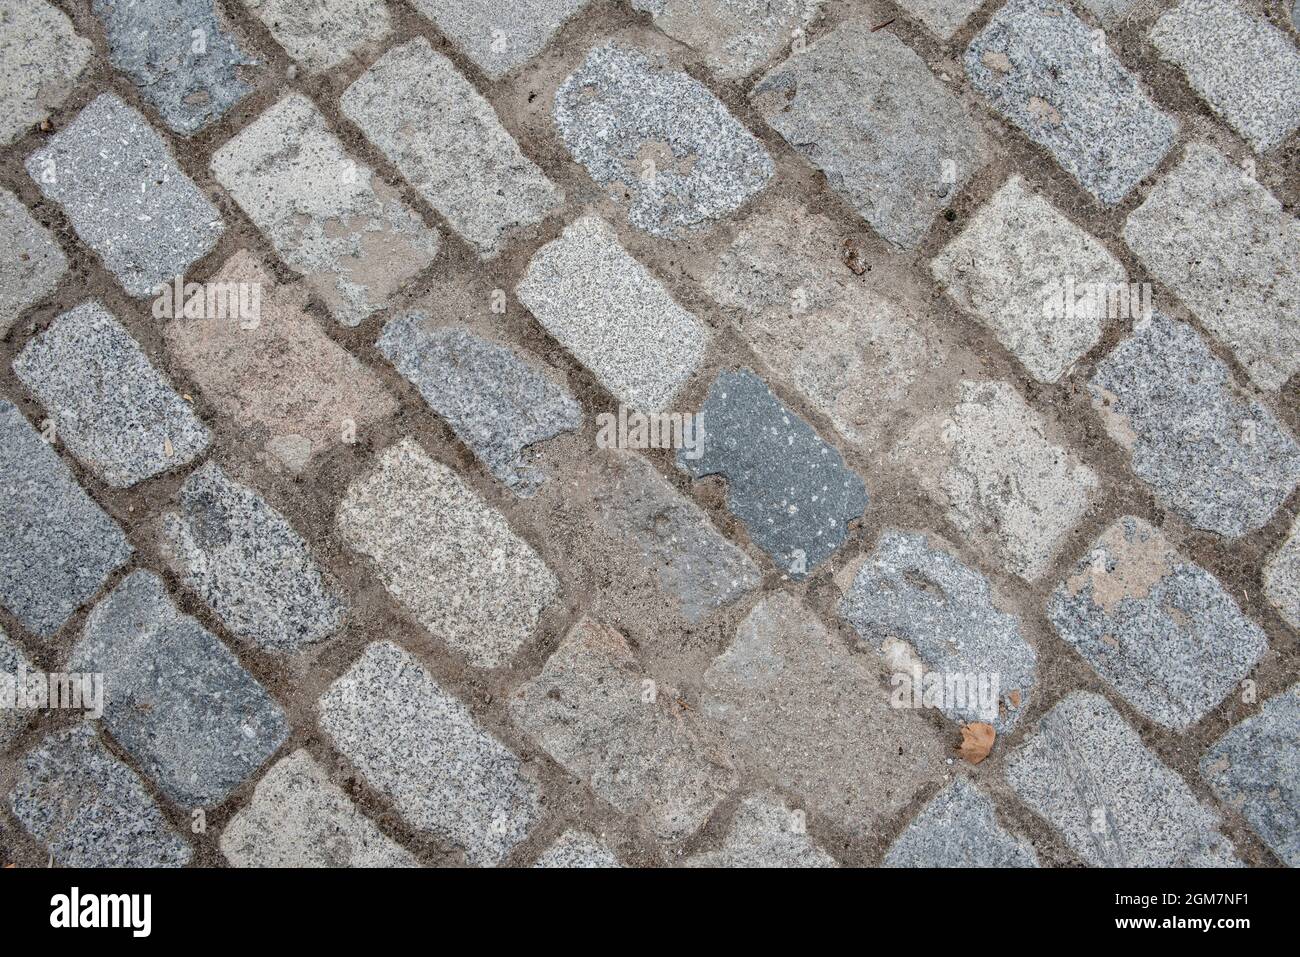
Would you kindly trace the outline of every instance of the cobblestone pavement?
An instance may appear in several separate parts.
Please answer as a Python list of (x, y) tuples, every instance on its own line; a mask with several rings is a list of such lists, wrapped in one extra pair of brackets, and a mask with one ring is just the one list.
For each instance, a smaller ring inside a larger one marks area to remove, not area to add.
[(0, 672), (0, 861), (0, 865), (997, 866), (1300, 865), (1300, 7), (1284, 0), (0, 0)]

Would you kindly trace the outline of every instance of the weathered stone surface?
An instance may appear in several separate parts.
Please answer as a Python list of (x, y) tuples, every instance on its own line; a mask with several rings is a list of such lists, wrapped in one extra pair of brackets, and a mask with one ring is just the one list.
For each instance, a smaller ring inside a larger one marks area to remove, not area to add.
[(312, 72), (320, 72), (343, 66), (381, 43), (391, 31), (391, 18), (384, 0), (243, 0), (244, 4), (253, 12), (287, 53)]
[(647, 678), (623, 636), (605, 626), (585, 618), (571, 629), (538, 676), (522, 685), (510, 700), (509, 709), (513, 721), (568, 772), (586, 781), (596, 794), (623, 813), (636, 816), (644, 830), (664, 841), (680, 841), (696, 831), (726, 794), (735, 788), (738, 779), (728, 762), (700, 739), (694, 720)]
[(411, 0), (416, 9), (429, 19), (494, 81), (541, 52), (562, 25), (586, 5), (590, 0), (520, 0), (504, 5), (494, 0)]
[(1231, 845), (1220, 833), (1218, 813), (1200, 804), (1185, 782), (1148, 751), (1140, 737), (1103, 697), (1089, 692), (1073, 692), (1064, 698), (1040, 720), (1039, 730), (1006, 758), (1007, 779), (1020, 798), (1057, 828), (1086, 865), (1110, 867), (1221, 867), (1239, 864)]
[(13, 405), (0, 399), (0, 602), (30, 631), (46, 637), (58, 630), (74, 611), (94, 595), (111, 572), (128, 560), (133, 551), (119, 527), (79, 486), (66, 465)]
[[(389, 51), (346, 90), (340, 101), (342, 110), (394, 164), (417, 191), (484, 257), (495, 256), (507, 244), (510, 232), (538, 223), (563, 203), (563, 194), (520, 149), (490, 105), (448, 59), (433, 50), (427, 39), (421, 37)], [(413, 115), (424, 118), (418, 123), (410, 122)]]
[(0, 627), (0, 751), (6, 750), (26, 725), (31, 716), (30, 712), (13, 707), (16, 703), (16, 696), (26, 671), (30, 671), (32, 667), (21, 648), (10, 639), (4, 630)]
[(614, 854), (590, 834), (573, 830), (563, 833), (539, 858), (533, 867), (556, 869), (582, 869), (619, 868), (623, 866)]
[(1029, 843), (1006, 831), (997, 820), (993, 804), (981, 791), (966, 779), (958, 777), (928, 803), (889, 849), (883, 862), (886, 867), (927, 868), (1030, 868), (1038, 866), (1037, 855)]
[(569, 151), (595, 181), (629, 202), (628, 221), (658, 238), (676, 238), (729, 215), (764, 187), (776, 168), (763, 146), (703, 84), (644, 51), (609, 44), (593, 49), (581, 66), (563, 83), (556, 95), (555, 121)]
[(1213, 576), (1181, 556), (1157, 529), (1135, 517), (1126, 516), (1107, 529), (1076, 567), (1074, 573), (1054, 591), (1047, 610), (1053, 625), (1128, 701), (1157, 722), (1181, 731), (1204, 717), (1246, 676), (1267, 648), (1265, 634), (1243, 612)]
[(711, 868), (822, 868), (837, 867), (838, 863), (811, 840), (804, 829), (804, 818), (787, 807), (779, 797), (767, 793), (746, 798), (738, 807), (720, 849), (697, 854), (686, 860), (685, 866)]
[(541, 613), (559, 594), (559, 582), (530, 545), (514, 533), (504, 519), (449, 469), (431, 459), (409, 438), (384, 451), (375, 469), (349, 488), (338, 511), (338, 531), (349, 546), (371, 558), (389, 593), (408, 608), (418, 622), (477, 667), (492, 668), (506, 664), (535, 631)]
[(1126, 242), (1161, 281), (1170, 287), (1214, 335), (1227, 344), (1260, 387), (1279, 390), (1300, 367), (1300, 336), (1294, 320), (1300, 308), (1300, 220), (1288, 213), (1271, 193), (1212, 147), (1192, 142), (1180, 165), (1157, 183), (1143, 205), (1130, 214), (1123, 230)]
[(1056, 0), (1009, 0), (974, 40), (964, 55), (966, 70), (974, 88), (988, 98), (993, 108), (1051, 154), (1059, 164), (1105, 205), (1117, 204), (1155, 168), (1174, 143), (1178, 122), (1160, 110), (1134, 77), (1093, 30)]
[(69, 17), (43, 0), (13, 0), (0, 9), (0, 143), (14, 142), (43, 120), (66, 99), (93, 55), (93, 46), (90, 41), (76, 34)]
[(1264, 567), (1264, 578), (1265, 592), (1269, 600), (1291, 626), (1300, 630), (1300, 518), (1292, 524), (1286, 540)]
[(0, 336), (4, 335), (21, 312), (51, 292), (68, 269), (67, 259), (51, 233), (35, 220), (19, 200), (7, 190), (0, 190)]
[(415, 313), (391, 319), (377, 345), (403, 376), (410, 380), (430, 407), (448, 422), (459, 438), (474, 451), (495, 477), (521, 496), (531, 496), (546, 478), (532, 463), (531, 447), (562, 433), (579, 429), (583, 420), (582, 408), (566, 387), (506, 346), (479, 336), (460, 326), (435, 327), (428, 317)]
[(1190, 326), (1158, 314), (1142, 325), (1099, 364), (1089, 386), (1093, 402), (1112, 437), (1131, 453), (1131, 469), (1156, 492), (1159, 499), (1196, 527), (1234, 538), (1264, 525), (1300, 481), (1300, 449), (1291, 435), (1262, 404), (1242, 394), (1233, 384), (1229, 372)]
[(372, 787), (382, 792), (412, 826), (428, 832), (463, 851), (470, 865), (499, 865), (524, 838), (541, 813), (538, 786), (523, 772), (519, 758), (479, 725), (464, 705), (441, 688), (419, 661), (393, 643), (377, 642), (370, 645), (357, 662), (326, 691), (319, 701), (321, 727)]
[(105, 673), (103, 724), (169, 798), (186, 808), (218, 805), (278, 749), (289, 734), (284, 712), (259, 683), (246, 672), (232, 653), (197, 621), (177, 612), (158, 577), (144, 570), (133, 572), (90, 612), (82, 637), (70, 655), (69, 670)]
[(919, 20), (936, 36), (944, 40), (950, 39), (974, 12), (982, 5), (980, 0), (899, 0), (899, 6)]
[(824, 0), (668, 0), (632, 0), (632, 8), (652, 14), (655, 26), (674, 39), (702, 53), (711, 71), (721, 80), (742, 80), (780, 52), (787, 49), (820, 14)]
[(190, 407), (151, 363), (132, 336), (101, 304), (92, 300), (62, 315), (43, 333), (31, 340), (13, 362), (14, 371), (45, 407), (55, 424), (58, 439), (102, 480), (116, 488), (128, 487), (190, 462), (207, 450), (212, 436)]
[(281, 99), (212, 156), (211, 171), (250, 218), (266, 233), (287, 265), (299, 272), (344, 325), (354, 326), (388, 303), (401, 287), (432, 262), (440, 246), (440, 236), (367, 167), (349, 156), (310, 100), (296, 92)]
[(92, 101), (75, 119), (26, 159), (26, 170), (45, 195), (63, 207), (79, 237), (94, 250), (131, 296), (153, 295), (160, 284), (171, 282), (212, 249), (224, 228), (218, 211), (176, 163), (167, 146), (142, 115), (110, 92)]
[(377, 868), (418, 866), (412, 855), (388, 838), (364, 816), (305, 750), (298, 750), (275, 764), (257, 784), (250, 803), (231, 820), (221, 835), (220, 846), (229, 863), (239, 867), (350, 867)]
[(825, 174), (831, 187), (845, 198), (881, 236), (900, 246), (913, 249), (921, 243), (937, 213), (947, 207), (988, 157), (988, 141), (953, 94), (935, 78), (924, 62), (891, 32), (875, 32), (866, 20), (851, 20), (770, 72), (755, 86), (750, 96), (769, 124)]
[(620, 401), (644, 412), (663, 410), (701, 362), (709, 338), (707, 329), (696, 317), (676, 303), (659, 281), (623, 248), (611, 227), (597, 216), (585, 216), (566, 228), (561, 236), (537, 251), (516, 290), (517, 296), (549, 332), (602, 382)]

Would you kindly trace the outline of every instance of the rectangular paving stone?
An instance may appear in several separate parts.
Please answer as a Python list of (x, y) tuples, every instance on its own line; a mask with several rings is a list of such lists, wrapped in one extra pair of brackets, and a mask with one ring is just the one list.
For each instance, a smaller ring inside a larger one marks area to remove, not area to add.
[(136, 774), (114, 757), (99, 740), (91, 724), (83, 723), (66, 730), (53, 732), (21, 759), (9, 803), (16, 819), (46, 848), (59, 867), (181, 867), (191, 862), (192, 848), (172, 829)]
[(389, 839), (376, 825), (369, 821), (305, 750), (296, 751), (275, 764), (256, 785), (251, 801), (227, 825), (219, 838), (222, 852), (233, 866), (252, 868), (317, 867), (391, 868), (419, 866), (413, 855)]
[(0, 627), (0, 751), (6, 750), (27, 725), (31, 712), (10, 706), (16, 703), (15, 696), (22, 686), (26, 672), (30, 672), (33, 668), (22, 650)]
[(214, 154), (209, 168), (258, 227), (265, 232), (285, 262), (300, 274), (344, 326), (355, 326), (386, 305), (403, 286), (433, 261), (440, 246), (440, 236), (368, 167), (350, 157), (309, 99), (293, 92), (277, 102)]
[(1292, 524), (1285, 541), (1264, 566), (1263, 575), (1266, 596), (1291, 626), (1300, 630), (1300, 518)]
[(707, 868), (832, 868), (840, 865), (811, 839), (803, 828), (803, 820), (777, 796), (772, 794), (760, 794), (745, 798), (735, 812), (722, 846), (717, 850), (698, 853), (686, 859), (683, 866)]
[(657, 28), (674, 39), (700, 52), (714, 75), (723, 80), (742, 80), (791, 45), (821, 13), (822, 0), (775, 0), (759, 3), (754, 0), (632, 0), (633, 9), (650, 13)]
[(684, 72), (671, 69), (661, 55), (610, 43), (593, 49), (580, 67), (563, 82), (556, 95), (554, 119), (569, 152), (617, 203), (627, 203), (628, 222), (658, 238), (679, 238), (730, 215), (765, 186), (775, 172), (773, 161), (763, 146), (704, 85)]
[(921, 21), (935, 36), (942, 40), (949, 40), (982, 4), (982, 0), (899, 0), (899, 7)]
[(4, 335), (23, 311), (50, 294), (68, 269), (67, 259), (52, 233), (35, 220), (19, 200), (7, 190), (0, 190), (0, 336)]
[(431, 21), (492, 80), (496, 80), (539, 54), (563, 24), (586, 6), (590, 0), (518, 0), (506, 6), (494, 0), (412, 0), (414, 7)]
[(268, 651), (290, 653), (329, 637), (340, 628), (346, 609), (336, 584), (326, 579), (308, 547), (284, 516), (267, 504), (253, 489), (232, 480), (211, 460), (188, 477), (178, 492), (179, 510), (165, 513), (160, 520), (160, 550), (183, 584), (200, 595), (232, 633)]
[(350, 547), (371, 558), (387, 590), (431, 633), (480, 669), (504, 666), (535, 633), (541, 613), (560, 595), (559, 581), (530, 545), (515, 534), (503, 517), (446, 467), (430, 459), (414, 440), (406, 439), (385, 451), (374, 469), (347, 489), (336, 519), (341, 536)]
[(6, 3), (0, 11), (0, 141), (6, 144), (16, 141), (49, 116), (68, 97), (93, 54), (93, 43), (75, 32), (71, 22), (64, 13), (43, 0), (22, 0)]
[(75, 119), (26, 158), (25, 169), (46, 196), (63, 207), (79, 237), (94, 251), (132, 297), (152, 296), (161, 284), (172, 282), (212, 249), (225, 228), (218, 211), (177, 164), (165, 142), (140, 113), (109, 92), (92, 101)]
[(689, 715), (682, 713), (667, 693), (660, 696), (622, 635), (603, 624), (585, 618), (572, 627), (539, 675), (521, 686), (510, 698), (509, 712), (514, 723), (569, 773), (584, 780), (598, 796), (623, 813), (635, 816), (646, 831), (665, 843), (683, 840), (695, 832), (738, 781), (728, 761), (705, 741)]
[(898, 868), (1031, 868), (1039, 866), (1037, 856), (1030, 843), (1010, 833), (998, 822), (992, 802), (973, 784), (960, 776), (932, 799), (912, 821), (886, 853), (883, 866)]
[(548, 869), (604, 869), (619, 868), (623, 866), (612, 852), (590, 834), (574, 830), (568, 830), (558, 838), (538, 859), (533, 867)]
[(873, 30), (872, 22), (852, 19), (772, 70), (753, 89), (749, 97), (768, 123), (825, 175), (829, 184), (884, 238), (904, 249), (920, 245), (936, 215), (950, 205), (967, 182), (989, 159), (989, 142), (955, 96), (934, 77), (925, 62), (891, 32)]
[[(492, 107), (446, 57), (434, 51), (426, 38), (421, 37), (389, 51), (347, 89), (339, 101), (343, 111), (394, 164), (417, 191), (485, 258), (499, 254), (515, 231), (537, 224), (563, 203), (563, 193), (525, 156)], [(412, 115), (423, 117), (417, 125), (409, 122)]]
[(1218, 813), (1199, 802), (1183, 780), (1162, 764), (1144, 745), (1140, 736), (1103, 697), (1081, 690), (1068, 695), (1040, 720), (1038, 730), (1006, 758), (1006, 778), (1021, 799), (1062, 833), (1067, 843), (1087, 865), (1099, 867), (1226, 867), (1240, 864), (1230, 843), (1219, 831), (1221, 823)]
[(192, 409), (153, 366), (131, 335), (101, 304), (92, 300), (62, 315), (44, 332), (31, 340), (13, 362), (15, 373), (40, 401), (56, 424), (58, 439), (102, 480), (116, 488), (126, 488), (192, 461), (206, 450), (212, 437)]
[(1196, 528), (1235, 538), (1266, 524), (1300, 481), (1300, 449), (1291, 435), (1265, 407), (1241, 392), (1233, 383), (1228, 368), (1212, 354), (1204, 341), (1190, 326), (1157, 313), (1100, 362), (1089, 385), (1093, 403), (1111, 436), (1130, 453), (1133, 472), (1156, 492), (1157, 497)]
[(1300, 220), (1288, 213), (1271, 193), (1214, 148), (1200, 143), (1191, 143), (1180, 165), (1160, 180), (1142, 205), (1130, 214), (1124, 227), (1124, 240), (1159, 280), (1169, 286), (1216, 337), (1227, 344), (1261, 389), (1279, 390), (1300, 367), (1300, 336), (1294, 319), (1300, 310)]
[(692, 314), (676, 303), (655, 276), (624, 249), (610, 225), (592, 214), (576, 221), (534, 255), (515, 293), (541, 324), (622, 402), (642, 412), (665, 410), (684, 382), (701, 363), (709, 338), (707, 328)]
[(93, 609), (69, 660), (69, 670), (106, 674), (103, 723), (112, 736), (175, 803), (185, 808), (211, 807), (220, 803), (270, 758), (287, 738), (288, 726), (282, 709), (258, 682), (244, 670), (234, 655), (197, 621), (178, 612), (160, 579), (149, 571), (133, 572)]
[(282, 48), (309, 71), (315, 73), (343, 66), (381, 44), (391, 31), (391, 18), (384, 0), (243, 0), (244, 5), (259, 19)]
[(972, 41), (963, 58), (972, 86), (987, 98), (992, 108), (1050, 153), (1059, 164), (1104, 205), (1117, 204), (1156, 167), (1174, 143), (1179, 123), (1159, 109), (1137, 80), (1104, 43), (1105, 38), (1055, 0), (1009, 0)]
[(45, 638), (55, 633), (79, 607), (96, 593), (111, 572), (127, 561), (133, 551), (119, 526), (80, 488), (68, 467), (12, 404), (0, 399), (0, 602), (26, 629)]
[(374, 642), (345, 674), (333, 683), (319, 701), (321, 727), (370, 785), (385, 795), (408, 823), (462, 850), (471, 866), (499, 865), (524, 838), (542, 813), (538, 785), (524, 772), (519, 758), (478, 724), (464, 705), (441, 688), (416, 658), (390, 642)]
[(1134, 706), (1156, 722), (1181, 731), (1203, 718), (1248, 674), (1268, 647), (1264, 632), (1245, 615), (1221, 584), (1208, 572), (1182, 557), (1158, 530), (1135, 516), (1125, 516), (1107, 529), (1050, 598), (1048, 615), (1058, 633)]

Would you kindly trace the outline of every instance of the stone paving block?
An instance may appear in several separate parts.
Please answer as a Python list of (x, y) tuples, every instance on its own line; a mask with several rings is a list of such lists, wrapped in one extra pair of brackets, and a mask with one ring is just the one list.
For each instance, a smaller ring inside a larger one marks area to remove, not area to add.
[(326, 580), (307, 545), (286, 519), (250, 488), (231, 480), (216, 463), (210, 461), (190, 475), (178, 492), (179, 508), (161, 518), (160, 549), (184, 585), (199, 594), (232, 633), (268, 651), (289, 653), (329, 637), (340, 627), (346, 610), (336, 585)]
[[(886, 529), (874, 551), (841, 575), (846, 585), (838, 613), (894, 667), (894, 674), (952, 679), (957, 701), (944, 694), (941, 709), (951, 720), (963, 723), (977, 721), (992, 723), (1000, 733), (1012, 728), (1027, 705), (1035, 680), (1037, 655), (1021, 634), (1019, 618), (1002, 610), (986, 578), (959, 560), (945, 542), (921, 534)], [(973, 684), (955, 679), (974, 678)]]
[(534, 868), (567, 869), (597, 869), (619, 868), (623, 866), (614, 854), (590, 834), (570, 829), (560, 836), (539, 858), (535, 864)]
[(870, 21), (851, 20), (774, 69), (756, 85), (750, 95), (760, 114), (799, 152), (825, 174), (828, 182), (882, 237), (899, 246), (915, 249), (922, 241), (936, 215), (947, 206), (989, 158), (989, 143), (956, 97), (935, 78), (923, 60), (890, 32), (873, 32)]
[(1125, 516), (1105, 531), (1067, 579), (1054, 591), (1047, 610), (1055, 629), (1126, 699), (1153, 720), (1180, 731), (1204, 717), (1249, 673), (1268, 646), (1265, 634), (1242, 611), (1216, 578), (1178, 553), (1158, 529), (1135, 517)]
[(32, 671), (32, 666), (20, 647), (9, 638), (4, 629), (0, 627), (0, 752), (9, 747), (26, 725), (31, 716), (30, 712), (13, 707), (14, 698), (24, 679), (24, 671)]
[(708, 330), (696, 317), (676, 303), (652, 273), (625, 251), (611, 227), (597, 216), (585, 216), (567, 227), (559, 238), (542, 247), (533, 258), (515, 293), (545, 328), (601, 381), (623, 403), (645, 412), (663, 410), (701, 362), (708, 343)]
[(703, 454), (694, 459), (679, 450), (676, 464), (696, 478), (720, 474), (728, 483), (728, 509), (744, 522), (752, 539), (788, 574), (801, 578), (831, 556), (845, 542), (849, 522), (863, 515), (869, 499), (863, 480), (847, 466), (839, 452), (823, 440), (810, 425), (784, 404), (758, 376), (748, 369), (721, 372), (711, 385), (700, 413), (704, 431)]
[(1207, 751), (1200, 764), (1201, 773), (1220, 799), (1240, 812), (1264, 841), (1288, 867), (1300, 867), (1300, 685), (1293, 685), (1290, 689), (1264, 702), (1259, 712), (1231, 729)]
[(645, 51), (609, 44), (592, 49), (583, 64), (562, 84), (556, 95), (555, 121), (568, 150), (594, 180), (628, 205), (629, 223), (659, 238), (678, 238), (728, 216), (763, 188), (775, 172), (773, 161), (762, 145), (703, 84)]
[(1263, 574), (1265, 592), (1269, 600), (1292, 627), (1300, 629), (1300, 518), (1292, 524), (1286, 540), (1264, 567)]
[(664, 842), (681, 841), (695, 832), (738, 781), (727, 760), (702, 739), (695, 720), (646, 676), (624, 637), (606, 626), (585, 618), (570, 630), (538, 676), (519, 687), (510, 700), (509, 711), (514, 723), (567, 771), (586, 782), (597, 795), (623, 813), (636, 816), (645, 830)]
[(64, 102), (93, 55), (93, 43), (75, 33), (69, 17), (43, 0), (7, 0), (0, 11), (0, 141), (7, 144), (18, 140)]
[(218, 211), (177, 164), (165, 142), (140, 113), (111, 93), (105, 93), (90, 103), (77, 117), (25, 160), (26, 170), (45, 195), (63, 207), (79, 237), (94, 250), (131, 296), (153, 296), (161, 284), (170, 283), (212, 249), (225, 228)]
[(919, 484), (945, 511), (947, 517), (973, 544), (991, 549), (1012, 573), (1032, 582), (1045, 572), (1061, 540), (1087, 512), (1100, 487), (1096, 474), (1069, 451), (1049, 438), (1045, 423), (1010, 383), (963, 381), (959, 401), (949, 413), (926, 418), (899, 446)]
[(791, 45), (820, 14), (823, 0), (632, 0), (632, 9), (650, 13), (656, 27), (672, 38), (700, 52), (714, 75), (723, 80), (742, 80)]
[(391, 31), (391, 18), (384, 0), (243, 0), (244, 5), (258, 18), (285, 51), (312, 73), (322, 72), (343, 66), (381, 44)]
[(350, 486), (338, 510), (337, 525), (346, 544), (371, 558), (386, 588), (431, 633), (479, 668), (503, 666), (535, 632), (541, 613), (560, 595), (558, 580), (529, 544), (515, 534), (503, 517), (446, 467), (431, 460), (413, 440), (407, 439), (386, 450), (373, 471)]
[(949, 40), (982, 4), (982, 0), (899, 0), (899, 7), (921, 21), (933, 34), (942, 40)]
[(1219, 831), (1219, 813), (1199, 803), (1185, 782), (1150, 753), (1138, 734), (1102, 696), (1079, 690), (1068, 695), (1040, 720), (1039, 729), (1006, 759), (1006, 778), (1021, 799), (1062, 833), (1066, 841), (1087, 865), (1101, 867), (1223, 867), (1240, 865), (1231, 845)]
[(441, 688), (415, 657), (390, 642), (374, 642), (345, 674), (333, 683), (319, 701), (320, 725), (371, 786), (384, 794), (407, 822), (462, 850), (470, 865), (500, 865), (541, 815), (538, 785), (524, 773), (519, 758), (478, 724), (465, 706)]
[(1031, 192), (1021, 177), (1015, 175), (973, 216), (966, 229), (931, 262), (931, 272), (951, 296), (968, 314), (992, 330), (999, 340), (1040, 382), (1056, 382), (1098, 342), (1107, 317), (1101, 309), (1067, 310), (1066, 296), (1077, 298), (1090, 288), (1128, 286), (1128, 277), (1123, 267), (1100, 242), (1072, 223), (1043, 197)]
[(354, 326), (385, 306), (404, 285), (432, 262), (440, 247), (440, 235), (403, 203), (395, 188), (388, 186), (368, 167), (349, 156), (310, 100), (294, 92), (277, 102), (214, 154), (210, 166), (214, 175), (257, 226), (265, 232), (286, 264), (301, 274), (343, 325)]
[(1031, 868), (1039, 866), (1037, 856), (1031, 844), (1006, 831), (997, 820), (992, 802), (974, 785), (964, 778), (957, 778), (925, 806), (885, 854), (884, 866), (899, 868)]
[(362, 814), (343, 791), (329, 779), (324, 770), (302, 749), (277, 762), (256, 785), (251, 801), (228, 824), (220, 837), (221, 852), (236, 867), (345, 867), (378, 868), (419, 866), (412, 854), (396, 844)]
[(839, 866), (835, 860), (812, 841), (804, 829), (804, 818), (797, 814), (775, 795), (762, 794), (747, 798), (738, 806), (721, 849), (697, 854), (687, 859), (684, 866), (708, 868), (830, 868)]
[(426, 316), (414, 313), (391, 319), (379, 341), (379, 349), (414, 386), (432, 409), (448, 422), (458, 437), (482, 460), (495, 477), (521, 496), (531, 496), (545, 480), (545, 474), (532, 463), (532, 447), (565, 432), (578, 430), (583, 424), (582, 408), (567, 387), (510, 348), (457, 326), (435, 327)]
[(762, 600), (739, 627), (731, 646), (715, 659), (704, 675), (703, 713), (725, 730), (730, 749), (747, 772), (799, 797), (809, 811), (857, 834), (873, 834), (927, 785), (939, 783), (947, 766), (941, 742), (918, 716), (890, 708), (887, 690), (874, 663), (833, 637), (800, 602), (780, 591)]
[(208, 448), (212, 436), (190, 407), (155, 368), (130, 334), (100, 303), (91, 300), (62, 315), (44, 332), (31, 340), (13, 362), (14, 372), (39, 400), (55, 422), (57, 438), (104, 482), (116, 488), (125, 488), (191, 462)]
[(51, 734), (20, 760), (16, 784), (9, 796), (10, 807), (21, 824), (49, 850), (55, 864), (61, 867), (179, 867), (190, 863), (192, 849), (172, 828), (133, 771), (115, 758), (99, 740), (91, 724), (85, 723)]
[(50, 232), (35, 220), (19, 200), (7, 190), (0, 190), (0, 336), (4, 335), (19, 315), (29, 307), (49, 294), (66, 272), (68, 265), (66, 257)]
[(414, 7), (431, 21), (492, 80), (496, 80), (540, 53), (563, 24), (586, 6), (589, 0), (516, 0), (508, 5), (492, 0), (412, 0)]
[(1211, 354), (1205, 342), (1190, 326), (1158, 314), (1140, 326), (1099, 364), (1089, 386), (1093, 402), (1112, 437), (1130, 453), (1133, 472), (1153, 489), (1160, 500), (1197, 528), (1236, 538), (1265, 524), (1300, 481), (1300, 451), (1294, 439), (1269, 411), (1234, 387), (1228, 368)]
[(1055, 0), (1011, 0), (997, 12), (965, 52), (965, 67), (974, 88), (985, 96), (993, 108), (1034, 142), (1049, 151), (1058, 163), (1103, 204), (1116, 205), (1156, 167), (1174, 143), (1178, 122), (1161, 111), (1135, 78), (1104, 42), (1104, 38)]
[(1276, 147), (1300, 126), (1300, 52), (1293, 39), (1263, 19), (1253, 16), (1232, 0), (1184, 0), (1155, 22), (1148, 37), (1162, 57), (1179, 67), (1198, 94), (1210, 105), (1211, 109), (1260, 152)]
[(1300, 222), (1266, 189), (1211, 146), (1190, 143), (1181, 164), (1157, 183), (1143, 205), (1130, 214), (1124, 228), (1124, 239), (1156, 277), (1171, 288), (1215, 336), (1229, 346), (1255, 382), (1263, 389), (1280, 389), (1300, 367), (1300, 336), (1294, 320), (1300, 308)]
[(90, 612), (82, 637), (70, 655), (69, 670), (106, 674), (103, 723), (115, 740), (134, 758), (170, 799), (185, 808), (210, 807), (221, 803), (283, 744), (289, 731), (283, 711), (258, 682), (244, 670), (234, 655), (197, 621), (178, 612), (157, 575), (142, 570), (132, 573)]
[(93, 0), (92, 9), (104, 26), (111, 65), (135, 84), (142, 98), (155, 108), (168, 127), (187, 136), (220, 119), (231, 107), (253, 90), (240, 76), (239, 67), (255, 65), (212, 0)]
[[(537, 224), (563, 203), (563, 193), (525, 156), (492, 107), (446, 57), (434, 51), (426, 38), (421, 37), (391, 50), (345, 90), (340, 102), (344, 114), (359, 126), (429, 204), (485, 258), (500, 253), (515, 230)], [(421, 122), (412, 124), (411, 116), (421, 116)]]
[(112, 571), (127, 561), (133, 552), (121, 529), (78, 484), (67, 466), (13, 405), (0, 399), (0, 602), (30, 631), (45, 638), (57, 631), (76, 610), (96, 593)]

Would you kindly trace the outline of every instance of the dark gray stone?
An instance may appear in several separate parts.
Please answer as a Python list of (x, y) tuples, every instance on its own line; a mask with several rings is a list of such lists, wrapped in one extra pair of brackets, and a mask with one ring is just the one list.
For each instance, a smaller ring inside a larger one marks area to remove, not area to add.
[(0, 627), (0, 752), (7, 748), (27, 724), (30, 713), (11, 706), (24, 670), (31, 671), (31, 666), (21, 648), (10, 639), (4, 630)]
[(999, 823), (992, 803), (981, 791), (964, 778), (957, 778), (926, 805), (890, 848), (884, 859), (884, 866), (904, 868), (1030, 868), (1038, 866), (1037, 856), (1030, 844), (1006, 831)]
[(18, 316), (30, 306), (50, 293), (66, 272), (68, 265), (66, 257), (49, 230), (36, 221), (19, 200), (7, 190), (0, 190), (0, 335), (6, 333)]

